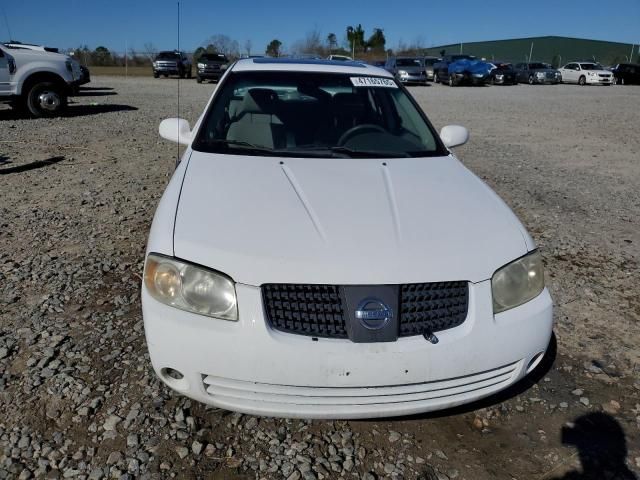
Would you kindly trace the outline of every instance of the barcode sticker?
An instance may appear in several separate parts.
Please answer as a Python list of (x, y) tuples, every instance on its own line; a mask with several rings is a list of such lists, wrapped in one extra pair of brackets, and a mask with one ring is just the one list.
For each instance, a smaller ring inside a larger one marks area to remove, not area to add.
[(388, 78), (376, 77), (350, 77), (352, 84), (356, 87), (379, 87), (394, 88), (398, 88), (398, 87), (394, 80)]

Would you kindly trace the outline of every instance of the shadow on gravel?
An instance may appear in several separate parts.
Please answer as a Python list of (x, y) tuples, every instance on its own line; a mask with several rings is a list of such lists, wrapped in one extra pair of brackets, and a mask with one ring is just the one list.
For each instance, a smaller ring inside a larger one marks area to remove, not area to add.
[(625, 463), (628, 452), (624, 431), (620, 424), (611, 416), (602, 412), (595, 412), (578, 417), (571, 426), (562, 427), (561, 440), (564, 445), (576, 447), (578, 451), (577, 453), (581, 463), (582, 471), (571, 471), (560, 477), (553, 477), (548, 480), (601, 480), (605, 479), (620, 480), (638, 480), (637, 476), (629, 470)]
[(66, 117), (79, 117), (107, 113), (125, 111), (135, 111), (139, 109), (133, 106), (117, 104), (99, 104), (97, 105), (69, 105), (63, 116)]
[[(60, 117), (80, 117), (114, 112), (127, 111), (135, 111), (139, 108), (128, 105), (116, 104), (101, 104), (89, 105), (71, 104), (67, 107), (67, 111)], [(0, 121), (11, 120), (29, 119), (32, 118), (29, 114), (23, 111), (18, 111), (11, 109), (0, 110)]]
[(111, 91), (115, 89), (112, 87), (88, 87), (82, 86), (80, 87), (79, 88), (80, 92), (87, 91)]
[[(66, 158), (63, 156), (56, 156), (44, 160), (40, 160), (26, 164), (14, 166), (10, 167), (0, 168), (0, 175), (3, 175), (28, 171), (52, 165), (61, 161)], [(0, 167), (3, 163), (0, 161)], [(3, 158), (0, 156), (0, 160)]]
[[(553, 333), (545, 354), (539, 365), (527, 376), (515, 384), (504, 390), (495, 394), (475, 402), (444, 410), (415, 415), (404, 417), (395, 417), (386, 420), (394, 421), (405, 419), (429, 419), (445, 417), (464, 414), (472, 412), (476, 410), (494, 406), (517, 396), (528, 390), (543, 379), (550, 370), (554, 363), (557, 355), (557, 342), (555, 333)], [(381, 421), (385, 419), (377, 419), (377, 421)]]
[(78, 97), (99, 96), (106, 96), (117, 95), (118, 93), (114, 91), (109, 90), (109, 91), (96, 90), (88, 91), (80, 90), (80, 91), (74, 94), (73, 96)]
[(9, 157), (5, 155), (1, 154), (0, 155), (0, 166), (10, 163), (11, 163), (11, 161)]

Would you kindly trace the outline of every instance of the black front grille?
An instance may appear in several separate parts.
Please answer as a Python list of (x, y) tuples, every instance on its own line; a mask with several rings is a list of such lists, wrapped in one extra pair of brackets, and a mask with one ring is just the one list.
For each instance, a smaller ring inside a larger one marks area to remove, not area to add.
[(402, 285), (400, 289), (400, 336), (421, 335), (428, 332), (435, 332), (457, 327), (465, 321), (468, 309), (468, 283), (463, 281), (456, 282), (442, 282)]
[[(264, 284), (262, 288), (264, 306), (267, 319), (270, 325), (277, 330), (297, 334), (321, 337), (340, 338), (348, 338), (347, 321), (350, 312), (345, 312), (345, 303), (341, 285)], [(463, 281), (399, 285), (399, 329), (398, 336), (403, 337), (432, 333), (456, 327), (462, 324), (466, 319), (468, 310), (468, 283)]]
[(341, 338), (347, 338), (347, 335), (343, 303), (338, 286), (330, 285), (274, 284), (262, 285), (263, 300), (268, 320), (275, 329), (292, 333), (322, 337)]

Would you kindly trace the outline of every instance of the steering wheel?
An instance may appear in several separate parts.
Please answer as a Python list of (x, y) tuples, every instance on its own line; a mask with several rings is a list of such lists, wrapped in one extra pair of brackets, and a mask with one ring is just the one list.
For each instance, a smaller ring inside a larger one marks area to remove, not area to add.
[(379, 132), (386, 133), (386, 130), (382, 127), (378, 125), (374, 124), (362, 124), (351, 128), (344, 132), (341, 136), (337, 142), (337, 146), (342, 146), (353, 137), (366, 133)]

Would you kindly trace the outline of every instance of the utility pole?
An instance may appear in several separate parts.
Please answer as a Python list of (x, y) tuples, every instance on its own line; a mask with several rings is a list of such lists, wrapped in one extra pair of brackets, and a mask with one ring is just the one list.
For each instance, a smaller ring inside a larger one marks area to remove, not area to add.
[(463, 45), (464, 44), (460, 43), (460, 54), (464, 53), (463, 52)]
[(532, 55), (534, 45), (533, 41), (531, 44), (529, 58), (529, 63), (531, 63)]
[[(635, 45), (636, 44), (632, 44), (631, 51), (629, 58), (629, 62), (632, 63), (633, 63), (633, 53)], [(640, 49), (640, 46), (639, 47)]]
[(125, 39), (125, 77), (128, 77), (128, 43)]

